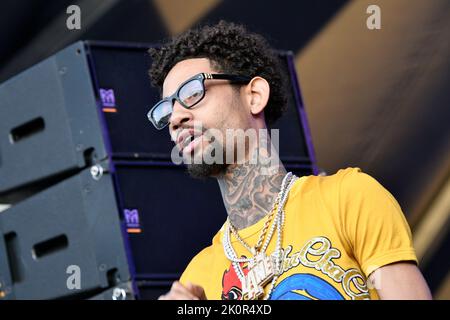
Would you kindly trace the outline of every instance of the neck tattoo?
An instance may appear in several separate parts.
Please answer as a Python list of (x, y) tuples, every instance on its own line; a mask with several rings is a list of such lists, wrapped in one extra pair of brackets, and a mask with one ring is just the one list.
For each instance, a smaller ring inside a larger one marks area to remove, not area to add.
[(224, 175), (218, 178), (219, 184), (224, 202), (230, 221), (237, 230), (243, 229), (256, 223), (267, 215), (272, 208), (273, 203), (280, 191), (282, 181), (286, 173), (285, 168), (280, 164), (275, 173), (268, 175), (265, 166), (260, 164), (251, 164), (247, 162), (243, 164), (237, 164), (229, 167)]

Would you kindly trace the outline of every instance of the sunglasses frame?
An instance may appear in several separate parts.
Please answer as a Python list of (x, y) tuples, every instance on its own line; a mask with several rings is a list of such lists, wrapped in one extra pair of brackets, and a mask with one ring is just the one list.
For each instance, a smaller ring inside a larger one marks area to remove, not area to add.
[[(160, 127), (157, 125), (152, 116), (152, 114), (157, 107), (166, 102), (172, 102), (172, 112), (173, 110), (174, 100), (178, 101), (183, 108), (189, 109), (193, 107), (203, 100), (206, 91), (204, 82), (211, 79), (228, 80), (232, 83), (239, 84), (247, 84), (252, 78), (250, 77), (237, 75), (227, 74), (218, 74), (204, 73), (200, 73), (193, 76), (182, 83), (178, 88), (174, 94), (161, 100), (153, 106), (147, 114), (149, 121), (153, 124), (156, 129), (161, 130), (166, 127), (170, 123), (167, 123)], [(201, 83), (203, 89), (203, 93), (199, 100), (193, 104), (189, 106), (183, 103), (179, 96), (180, 91), (185, 85), (194, 80), (199, 80)]]

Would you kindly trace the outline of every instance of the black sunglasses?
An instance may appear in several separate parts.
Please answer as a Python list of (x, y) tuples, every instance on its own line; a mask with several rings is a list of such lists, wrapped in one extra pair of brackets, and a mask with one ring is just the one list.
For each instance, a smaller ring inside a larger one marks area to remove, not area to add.
[(147, 116), (150, 121), (154, 125), (156, 129), (160, 130), (167, 126), (169, 122), (173, 109), (173, 105), (175, 100), (179, 102), (184, 107), (188, 109), (193, 107), (203, 99), (205, 95), (205, 91), (204, 80), (215, 79), (228, 80), (232, 83), (241, 84), (247, 84), (251, 79), (250, 77), (226, 74), (219, 74), (199, 73), (182, 83), (173, 95), (170, 96), (163, 99), (154, 105), (148, 113)]

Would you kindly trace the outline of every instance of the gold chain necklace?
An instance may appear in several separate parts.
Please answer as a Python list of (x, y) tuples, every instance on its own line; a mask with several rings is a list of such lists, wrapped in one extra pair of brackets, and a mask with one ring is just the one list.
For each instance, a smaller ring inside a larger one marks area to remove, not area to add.
[[(283, 180), (282, 187), (275, 203), (274, 208), (277, 203), (277, 212), (275, 221), (263, 246), (259, 251), (250, 247), (238, 234), (236, 230), (233, 230), (232, 226), (228, 218), (223, 237), (224, 252), (227, 258), (233, 261), (233, 266), (242, 283), (243, 299), (260, 299), (264, 294), (264, 286), (271, 281), (271, 287), (268, 294), (265, 299), (269, 298), (271, 292), (278, 277), (280, 268), (281, 238), (281, 232), (284, 221), (284, 215), (283, 208), (286, 201), (289, 190), (296, 178), (289, 172)], [(238, 258), (232, 247), (229, 237), (229, 233), (233, 233), (236, 237), (255, 257), (249, 259), (245, 258)], [(277, 228), (278, 238), (277, 240), (276, 257), (268, 256), (265, 253), (276, 226)], [(272, 217), (269, 217), (267, 220), (258, 240), (257, 244), (254, 248), (259, 248), (263, 242), (264, 236), (268, 228)], [(238, 262), (244, 262), (248, 261), (248, 271), (246, 276), (243, 271)], [(275, 215), (272, 210), (271, 214)]]
[(275, 209), (277, 205), (279, 202), (279, 198), (278, 196), (276, 200), (274, 203), (272, 210), (269, 214), (263, 228), (262, 229), (259, 236), (255, 246), (251, 246), (241, 238), (238, 232), (234, 226), (232, 225), (231, 221), (228, 221), (230, 229), (232, 233), (235, 237), (251, 254), (255, 256), (258, 252), (261, 247), (263, 241), (266, 237), (266, 234), (269, 226), (272, 221), (275, 214)]

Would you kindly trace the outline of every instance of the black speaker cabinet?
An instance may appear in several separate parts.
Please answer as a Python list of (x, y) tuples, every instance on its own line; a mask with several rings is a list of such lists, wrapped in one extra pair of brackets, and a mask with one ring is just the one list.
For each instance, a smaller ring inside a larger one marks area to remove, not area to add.
[[(217, 182), (211, 178), (203, 181), (190, 179), (183, 166), (174, 165), (170, 159), (172, 145), (167, 131), (156, 131), (147, 120), (146, 113), (159, 97), (158, 91), (150, 86), (147, 72), (151, 62), (147, 52), (149, 45), (83, 41), (72, 45), (0, 85), (0, 201), (12, 204), (10, 208), (0, 214), (0, 299), (64, 299), (81, 298), (102, 299), (155, 298), (169, 289), (171, 282), (179, 277), (189, 261), (197, 252), (211, 243), (212, 237), (225, 221), (226, 214)], [(272, 128), (280, 128), (280, 158), (287, 168), (299, 175), (317, 174), (317, 170), (310, 135), (290, 52), (279, 52), (288, 86), (288, 111)]]

